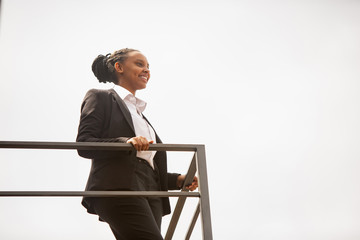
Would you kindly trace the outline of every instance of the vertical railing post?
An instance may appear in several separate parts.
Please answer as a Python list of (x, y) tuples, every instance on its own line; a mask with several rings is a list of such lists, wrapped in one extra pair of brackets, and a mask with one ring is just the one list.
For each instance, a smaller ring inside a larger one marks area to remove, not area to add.
[(213, 240), (212, 233), (211, 219), (210, 208), (209, 193), (207, 175), (206, 161), (205, 150), (205, 146), (203, 145), (198, 145), (197, 148), (197, 165), (199, 180), (199, 184), (200, 200), (199, 198), (200, 206), (200, 211), (202, 227), (203, 239), (206, 240)]

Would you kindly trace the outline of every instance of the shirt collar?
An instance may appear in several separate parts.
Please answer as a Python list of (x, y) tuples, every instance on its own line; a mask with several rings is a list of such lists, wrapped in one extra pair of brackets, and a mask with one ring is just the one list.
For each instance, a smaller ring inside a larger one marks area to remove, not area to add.
[(120, 97), (120, 98), (126, 102), (128, 101), (134, 105), (139, 113), (141, 113), (145, 110), (147, 103), (141, 99), (136, 97), (130, 92), (126, 89), (118, 85), (114, 85), (114, 87), (113, 88)]
[(132, 93), (131, 93), (126, 89), (118, 85), (114, 85), (114, 87), (113, 88), (123, 101), (128, 95), (132, 95)]

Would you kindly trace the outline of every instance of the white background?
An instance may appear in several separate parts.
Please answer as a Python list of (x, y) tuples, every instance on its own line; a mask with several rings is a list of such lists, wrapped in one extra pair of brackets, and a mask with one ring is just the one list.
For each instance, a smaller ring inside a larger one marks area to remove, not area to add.
[[(93, 88), (111, 88), (112, 84), (99, 84), (91, 71), (91, 63), (98, 54), (106, 54), (124, 47), (139, 49), (146, 55), (150, 63), (152, 76), (147, 89), (138, 92), (138, 96), (149, 103), (145, 113), (165, 143), (197, 143), (206, 144), (212, 222), (214, 239), (327, 239), (331, 240), (360, 239), (360, 103), (360, 2), (355, 0), (321, 1), (187, 1), (137, 1), (4, 0), (1, 7), (0, 32), (0, 140), (59, 141), (74, 141), (77, 133), (81, 102), (87, 90)], [(80, 204), (80, 198), (0, 198), (0, 239), (115, 239), (106, 224), (98, 222), (96, 216), (89, 215)], [(0, 152), (0, 190), (84, 190), (91, 161), (81, 158), (72, 150), (2, 150)], [(187, 154), (171, 154), (169, 158), (170, 171), (185, 172), (191, 157)], [(174, 239), (183, 239), (196, 203), (189, 200)], [(198, 222), (192, 239), (201, 239), (201, 230)], [(163, 219), (163, 233), (167, 227), (169, 217)]]

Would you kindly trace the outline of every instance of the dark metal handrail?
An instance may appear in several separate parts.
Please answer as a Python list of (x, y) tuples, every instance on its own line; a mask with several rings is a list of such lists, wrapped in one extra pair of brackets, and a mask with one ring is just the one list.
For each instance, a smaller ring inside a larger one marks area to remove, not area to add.
[(47, 197), (76, 197), (80, 196), (93, 197), (124, 197), (130, 196), (153, 197), (200, 197), (200, 194), (197, 192), (175, 192), (153, 191), (0, 191), (0, 197), (34, 197), (38, 196)]
[[(212, 240), (212, 233), (209, 197), (206, 166), (205, 149), (205, 145), (179, 144), (151, 144), (148, 151), (190, 151), (194, 152), (194, 156), (191, 162), (184, 182), (184, 186), (181, 192), (151, 191), (0, 191), (0, 197), (77, 197), (81, 196), (96, 197), (115, 197), (136, 196), (159, 197), (179, 197), (173, 214), (164, 240), (172, 239), (176, 226), (187, 197), (199, 197), (199, 203), (195, 212), (187, 233), (185, 239), (189, 239), (199, 214), (201, 217), (203, 239)], [(63, 149), (92, 150), (100, 150), (125, 151), (134, 150), (131, 144), (123, 143), (85, 142), (44, 142), (22, 141), (0, 141), (0, 148), (13, 149)], [(196, 171), (198, 172), (199, 188), (199, 192), (188, 192), (185, 186), (191, 183)]]
[[(0, 141), (0, 148), (30, 149), (66, 149), (89, 150), (114, 150), (123, 151), (134, 150), (131, 144), (127, 143), (103, 142), (57, 142), (25, 141)], [(149, 144), (149, 151), (197, 151), (198, 147), (203, 145), (177, 144)]]

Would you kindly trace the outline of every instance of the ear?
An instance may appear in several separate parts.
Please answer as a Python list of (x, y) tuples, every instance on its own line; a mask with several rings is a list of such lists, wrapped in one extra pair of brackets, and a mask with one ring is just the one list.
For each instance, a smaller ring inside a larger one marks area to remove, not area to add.
[(114, 64), (114, 67), (115, 71), (119, 73), (123, 73), (123, 65), (121, 63), (117, 62)]

